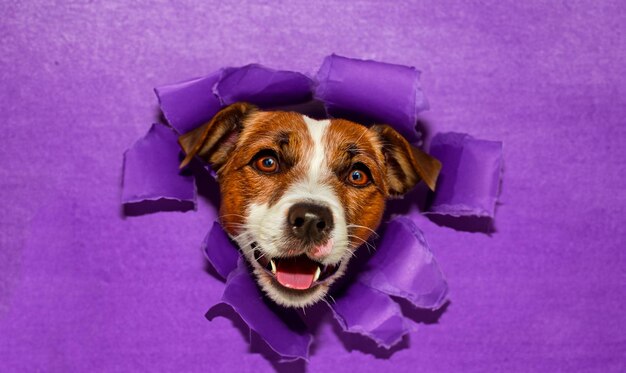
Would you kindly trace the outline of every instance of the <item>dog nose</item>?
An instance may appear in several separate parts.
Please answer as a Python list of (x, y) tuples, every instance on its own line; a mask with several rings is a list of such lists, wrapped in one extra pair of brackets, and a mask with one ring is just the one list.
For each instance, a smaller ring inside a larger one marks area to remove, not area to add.
[(321, 205), (310, 203), (298, 203), (291, 206), (288, 212), (288, 222), (295, 237), (304, 240), (309, 240), (314, 243), (320, 243), (327, 239), (334, 225), (333, 220), (332, 213), (329, 208)]

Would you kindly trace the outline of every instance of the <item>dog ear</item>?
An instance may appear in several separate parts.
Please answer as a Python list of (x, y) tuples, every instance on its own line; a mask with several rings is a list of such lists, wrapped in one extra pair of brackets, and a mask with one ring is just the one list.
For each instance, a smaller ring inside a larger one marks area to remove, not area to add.
[(198, 156), (205, 161), (212, 165), (216, 172), (226, 161), (230, 152), (234, 149), (238, 135), (242, 130), (245, 119), (259, 110), (256, 106), (246, 103), (235, 103), (221, 110), (207, 123), (179, 137), (178, 142), (182, 148), (186, 155), (180, 166), (181, 169), (190, 163), (194, 156)]
[(377, 134), (381, 142), (387, 166), (388, 191), (391, 196), (400, 196), (412, 189), (422, 178), (430, 189), (434, 191), (436, 184), (437, 178), (441, 169), (441, 164), (438, 160), (422, 151), (410, 145), (405, 138), (392, 128), (386, 125), (375, 125), (369, 128)]

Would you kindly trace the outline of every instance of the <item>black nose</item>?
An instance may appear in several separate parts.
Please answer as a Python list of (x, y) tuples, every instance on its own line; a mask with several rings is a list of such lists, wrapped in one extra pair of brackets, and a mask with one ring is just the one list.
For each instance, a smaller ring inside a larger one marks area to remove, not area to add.
[(327, 239), (334, 225), (333, 221), (332, 214), (329, 208), (321, 205), (310, 203), (296, 203), (288, 210), (288, 223), (292, 233), (297, 238), (314, 243), (321, 243)]

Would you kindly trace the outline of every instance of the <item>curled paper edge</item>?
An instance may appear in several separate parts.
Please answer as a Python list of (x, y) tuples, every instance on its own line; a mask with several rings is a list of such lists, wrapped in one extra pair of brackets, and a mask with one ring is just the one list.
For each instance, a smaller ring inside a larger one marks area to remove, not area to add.
[(462, 204), (439, 204), (430, 208), (430, 210), (423, 213), (426, 215), (446, 215), (458, 218), (465, 217), (475, 217), (494, 218), (495, 214), (493, 214), (489, 211), (479, 207)]
[[(443, 165), (433, 200), (426, 214), (431, 215), (446, 215), (454, 217), (474, 217), (494, 219), (497, 205), (500, 196), (503, 173), (503, 145), (501, 141), (483, 140), (464, 133), (449, 132), (436, 134), (431, 142), (430, 151), (432, 155), (440, 160)], [(456, 181), (462, 173), (463, 185)], [(472, 152), (481, 152), (478, 157)], [(481, 176), (475, 177), (476, 173)]]
[[(238, 102), (246, 102), (257, 105), (263, 108), (278, 106), (296, 105), (311, 101), (313, 94), (314, 82), (306, 75), (293, 71), (273, 69), (260, 64), (253, 63), (239, 67), (231, 67), (221, 69), (217, 80), (212, 88), (212, 92), (223, 107)], [(231, 82), (231, 79), (236, 79), (236, 82)]]
[[(229, 305), (237, 313), (250, 329), (255, 331), (271, 349), (279, 355), (284, 360), (302, 359), (308, 361), (310, 347), (313, 341), (313, 335), (303, 330), (300, 334), (292, 329), (297, 327), (305, 329), (305, 325), (294, 318), (290, 321), (289, 325), (267, 305), (263, 295), (250, 273), (244, 259), (240, 258), (236, 268), (228, 276), (222, 297), (222, 303)], [(279, 332), (284, 334), (280, 338), (274, 337)], [(283, 340), (289, 337), (289, 341)]]
[[(448, 293), (448, 285), (446, 279), (428, 245), (421, 231), (411, 219), (405, 216), (397, 216), (389, 222), (385, 228), (385, 233), (380, 239), (379, 244), (373, 256), (368, 262), (368, 268), (359, 275), (359, 280), (370, 287), (388, 295), (404, 299), (417, 308), (434, 310), (438, 309), (446, 302)], [(389, 243), (385, 240), (394, 239), (403, 234), (408, 234), (416, 241), (414, 245), (403, 240), (403, 248), (392, 248), (393, 243)], [(397, 279), (398, 274), (410, 272), (412, 278)], [(430, 281), (426, 282), (418, 276), (428, 276)], [(402, 281), (411, 283), (400, 286)], [(422, 289), (423, 286), (430, 286), (430, 289)], [(399, 228), (404, 232), (395, 232)], [(419, 264), (420, 268), (413, 268)]]
[[(314, 97), (323, 102), (328, 117), (343, 117), (358, 122), (364, 121), (370, 123), (387, 124), (393, 127), (411, 142), (416, 142), (420, 140), (416, 127), (418, 120), (418, 114), (430, 107), (421, 84), (421, 71), (413, 66), (409, 66), (366, 59), (360, 59), (344, 57), (333, 53), (325, 57), (323, 62), (316, 75), (316, 82), (314, 88)], [(365, 89), (381, 89), (386, 85), (396, 86), (397, 90), (393, 90), (396, 98), (400, 95), (394, 91), (405, 91), (410, 90), (410, 97), (402, 99), (394, 99), (393, 94), (385, 95), (381, 99), (368, 97), (361, 98), (366, 102), (358, 105), (346, 98), (358, 93)], [(381, 70), (394, 78), (384, 84), (380, 81)], [(355, 87), (348, 85), (357, 81), (364, 81), (370, 83)], [(409, 79), (411, 84), (402, 84), (397, 81), (401, 77)], [(357, 79), (354, 73), (349, 71), (359, 71), (363, 74)], [(352, 118), (357, 113), (359, 118)], [(371, 107), (378, 108), (373, 111)]]
[(194, 175), (181, 175), (178, 166), (179, 149), (176, 142), (177, 136), (171, 128), (162, 124), (154, 123), (142, 138), (138, 139), (124, 154), (122, 186), (122, 195), (121, 199), (123, 205), (131, 205), (147, 201), (158, 202), (162, 200), (180, 202), (181, 211), (187, 211), (183, 207), (190, 202), (195, 210), (197, 193)]
[(205, 257), (218, 274), (225, 280), (228, 278), (229, 274), (237, 268), (237, 264), (240, 253), (236, 246), (231, 243), (227, 234), (223, 229), (218, 221), (215, 221), (202, 242), (201, 249)]
[(221, 73), (223, 69), (219, 69), (211, 74), (177, 83), (169, 84), (157, 87), (154, 90), (157, 97), (160, 109), (169, 125), (176, 130), (178, 134), (183, 134), (196, 128), (208, 121), (222, 108), (219, 99), (213, 95), (212, 90), (214, 86), (218, 81)]
[[(399, 343), (405, 335), (415, 331), (415, 327), (411, 325), (402, 313), (400, 306), (387, 295), (358, 281), (351, 285), (341, 297), (337, 299), (335, 303), (329, 305), (334, 317), (344, 332), (358, 334), (371, 340), (376, 343), (378, 347), (389, 349)], [(364, 303), (355, 305), (359, 301)], [(375, 304), (375, 308), (370, 308)]]

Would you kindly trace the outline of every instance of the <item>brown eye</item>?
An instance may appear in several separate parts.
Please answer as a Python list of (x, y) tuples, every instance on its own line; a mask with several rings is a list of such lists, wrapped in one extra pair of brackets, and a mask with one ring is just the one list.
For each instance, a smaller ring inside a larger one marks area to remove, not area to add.
[(278, 160), (273, 156), (262, 156), (257, 159), (254, 163), (256, 169), (262, 172), (267, 173), (273, 173), (277, 171), (278, 169)]
[(348, 182), (353, 185), (358, 187), (367, 186), (370, 182), (370, 178), (364, 166), (360, 165), (356, 165), (356, 166), (352, 168), (348, 175)]

